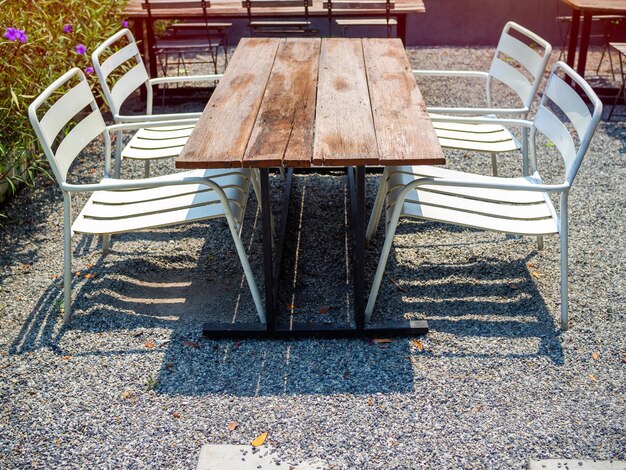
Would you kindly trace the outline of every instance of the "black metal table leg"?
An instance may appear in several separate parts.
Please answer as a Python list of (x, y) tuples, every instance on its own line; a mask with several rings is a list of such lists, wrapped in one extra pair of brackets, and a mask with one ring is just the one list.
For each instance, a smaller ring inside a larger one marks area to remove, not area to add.
[(267, 331), (274, 331), (276, 319), (275, 317), (274, 282), (272, 243), (271, 214), (269, 184), (269, 171), (266, 167), (260, 170), (261, 202), (260, 200), (261, 210), (263, 241), (264, 274), (265, 303), (267, 324)]
[(355, 168), (354, 202), (355, 206), (353, 211), (354, 215), (354, 267), (353, 271), (354, 293), (354, 299), (355, 323), (358, 330), (362, 331), (365, 327), (365, 303), (364, 299), (365, 293), (364, 278), (365, 262), (364, 264), (365, 238), (365, 167), (359, 166)]

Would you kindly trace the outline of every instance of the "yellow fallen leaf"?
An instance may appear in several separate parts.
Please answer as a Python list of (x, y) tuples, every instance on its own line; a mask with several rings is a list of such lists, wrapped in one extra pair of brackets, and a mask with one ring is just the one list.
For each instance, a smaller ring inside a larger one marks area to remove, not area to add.
[(129, 390), (125, 390), (127, 391), (122, 392), (120, 396), (123, 399), (128, 399), (132, 397), (133, 395), (133, 393)]
[(264, 432), (251, 442), (251, 445), (255, 447), (258, 447), (264, 444), (267, 438), (268, 434), (268, 432)]
[(144, 346), (149, 349), (151, 349), (155, 347), (155, 343), (151, 340), (150, 340), (146, 342)]
[(83, 276), (87, 279), (94, 278), (95, 276), (96, 275), (92, 273), (88, 273)]
[(537, 279), (540, 277), (540, 273), (538, 271), (534, 270), (531, 273), (532, 276)]
[(592, 354), (592, 358), (595, 360), (599, 359), (599, 354), (598, 352), (595, 352)]
[(228, 430), (231, 431), (235, 430), (238, 426), (238, 423), (234, 421), (230, 423), (228, 427)]
[(64, 360), (68, 360), (72, 359), (72, 356), (70, 355), (65, 355), (67, 356), (63, 356), (62, 359)]
[(589, 377), (592, 381), (597, 382), (597, 379), (594, 374), (589, 374)]
[(367, 402), (368, 406), (373, 406), (374, 404), (373, 400), (370, 397)]
[(390, 343), (394, 340), (387, 338), (377, 338), (372, 341), (379, 344), (386, 343)]
[(424, 348), (421, 342), (414, 338), (413, 341), (414, 346), (418, 349), (418, 350), (423, 351)]

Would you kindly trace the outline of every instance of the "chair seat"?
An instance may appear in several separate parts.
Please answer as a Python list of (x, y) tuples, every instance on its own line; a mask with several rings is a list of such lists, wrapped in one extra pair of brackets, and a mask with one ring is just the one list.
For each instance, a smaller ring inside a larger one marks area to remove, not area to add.
[(155, 48), (158, 51), (163, 53), (170, 51), (179, 52), (177, 51), (186, 52), (192, 50), (207, 50), (218, 47), (220, 45), (218, 41), (222, 37), (217, 35), (212, 36), (213, 42), (210, 42), (208, 37), (188, 39), (169, 37), (165, 39), (160, 39), (156, 41)]
[(391, 25), (397, 25), (397, 20), (394, 18), (390, 18), (388, 23), (385, 18), (364, 18), (360, 19), (335, 19), (336, 23), (341, 26), (368, 26)]
[(185, 125), (183, 126), (171, 126), (159, 128), (142, 128), (137, 131), (122, 151), (122, 158), (126, 158), (140, 160), (148, 160), (175, 157), (179, 155), (192, 132), (195, 125)]
[[(224, 208), (215, 192), (207, 186), (199, 184), (164, 186), (143, 189), (111, 191), (97, 191), (92, 194), (73, 224), (72, 229), (76, 233), (95, 234), (113, 234), (167, 226), (225, 216)], [(174, 177), (181, 180), (187, 177), (197, 177), (210, 178), (222, 187), (230, 203), (231, 211), (237, 223), (241, 224), (249, 191), (250, 169), (216, 169), (214, 170), (197, 170), (141, 180), (158, 182)]]
[[(406, 198), (400, 216), (419, 218), (494, 231), (527, 235), (558, 234), (558, 226), (554, 215), (555, 211), (546, 194), (542, 192), (477, 188), (431, 185), (424, 185), (411, 192)], [(472, 174), (437, 167), (423, 166), (399, 166), (390, 168), (386, 201), (387, 220), (390, 220), (391, 213), (402, 190), (406, 185), (420, 177), (432, 177), (481, 182), (507, 182), (530, 187), (538, 182), (529, 177), (511, 178), (502, 178)]]
[(277, 27), (275, 26), (289, 27), (308, 26), (312, 23), (309, 21), (287, 20), (281, 21), (271, 20), (265, 21), (259, 20), (254, 21), (250, 21), (250, 25), (254, 27)]
[[(432, 121), (441, 146), (447, 148), (481, 152), (494, 153), (517, 151), (522, 148), (521, 144), (518, 140), (506, 127), (495, 124), (473, 124)], [(443, 115), (431, 114), (431, 117), (444, 117)]]

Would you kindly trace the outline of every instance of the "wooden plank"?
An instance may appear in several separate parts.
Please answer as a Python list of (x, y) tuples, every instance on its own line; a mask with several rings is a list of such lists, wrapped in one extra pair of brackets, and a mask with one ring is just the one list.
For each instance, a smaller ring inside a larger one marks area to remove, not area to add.
[(379, 160), (364, 63), (363, 58), (362, 44), (360, 39), (334, 39), (323, 39), (320, 60), (313, 163), (317, 165), (334, 166), (353, 166), (371, 164), (376, 164)]
[(411, 66), (401, 41), (397, 39), (363, 39), (363, 49), (375, 128), (380, 161), (384, 165), (429, 164), (445, 164), (445, 159), (423, 99), (411, 70)]
[[(386, 10), (387, 6), (386, 2), (358, 1), (334, 1), (332, 2), (323, 2), (323, 8), (327, 9), (330, 5), (334, 11), (336, 10), (347, 9), (368, 10), (366, 9), (375, 10)], [(390, 1), (389, 6), (390, 10), (395, 8), (395, 3)]]
[[(248, 3), (251, 8), (274, 8), (297, 7), (305, 7), (305, 0), (243, 0), (241, 5), (247, 9)], [(306, 6), (312, 6), (312, 0), (306, 0)]]
[(562, 0), (563, 3), (577, 10), (587, 10), (607, 12), (618, 13), (626, 13), (626, 0)]
[(257, 115), (279, 44), (282, 40), (274, 38), (244, 38), (240, 42), (231, 59), (223, 78), (218, 85), (182, 152), (176, 162), (177, 168), (205, 168), (240, 167)]
[(318, 67), (321, 42), (319, 38), (302, 39), (288, 39), (280, 45), (244, 159), (243, 166), (266, 167), (276, 167), (281, 165), (283, 161), (290, 167), (307, 167), (311, 165), (312, 154)]

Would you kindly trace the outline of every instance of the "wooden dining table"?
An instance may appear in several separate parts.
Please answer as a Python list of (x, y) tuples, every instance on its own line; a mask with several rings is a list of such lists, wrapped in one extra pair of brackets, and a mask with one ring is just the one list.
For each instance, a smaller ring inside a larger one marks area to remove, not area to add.
[[(626, 15), (626, 0), (560, 0), (566, 5), (572, 8), (572, 21), (566, 61), (568, 65), (577, 71), (580, 75), (584, 77), (591, 34), (592, 21), (593, 15), (604, 15), (609, 14), (622, 15)], [(578, 48), (578, 60), (576, 65), (576, 52)], [(581, 30), (581, 14), (583, 18)]]
[[(445, 164), (445, 159), (403, 45), (398, 39), (296, 38), (245, 38), (239, 43), (225, 72), (176, 163), (177, 168), (196, 169), (235, 167), (258, 168), (260, 172), (264, 265), (266, 325), (206, 323), (204, 335), (229, 337), (316, 335), (344, 336), (348, 335), (421, 334), (427, 331), (426, 321), (402, 321), (372, 325), (365, 325), (365, 175), (367, 166)], [(293, 168), (346, 168), (350, 185), (354, 297), (354, 322), (347, 324), (297, 324), (281, 327), (276, 314), (276, 306)], [(274, 255), (272, 241), (269, 170), (283, 166), (286, 170), (285, 196)]]

